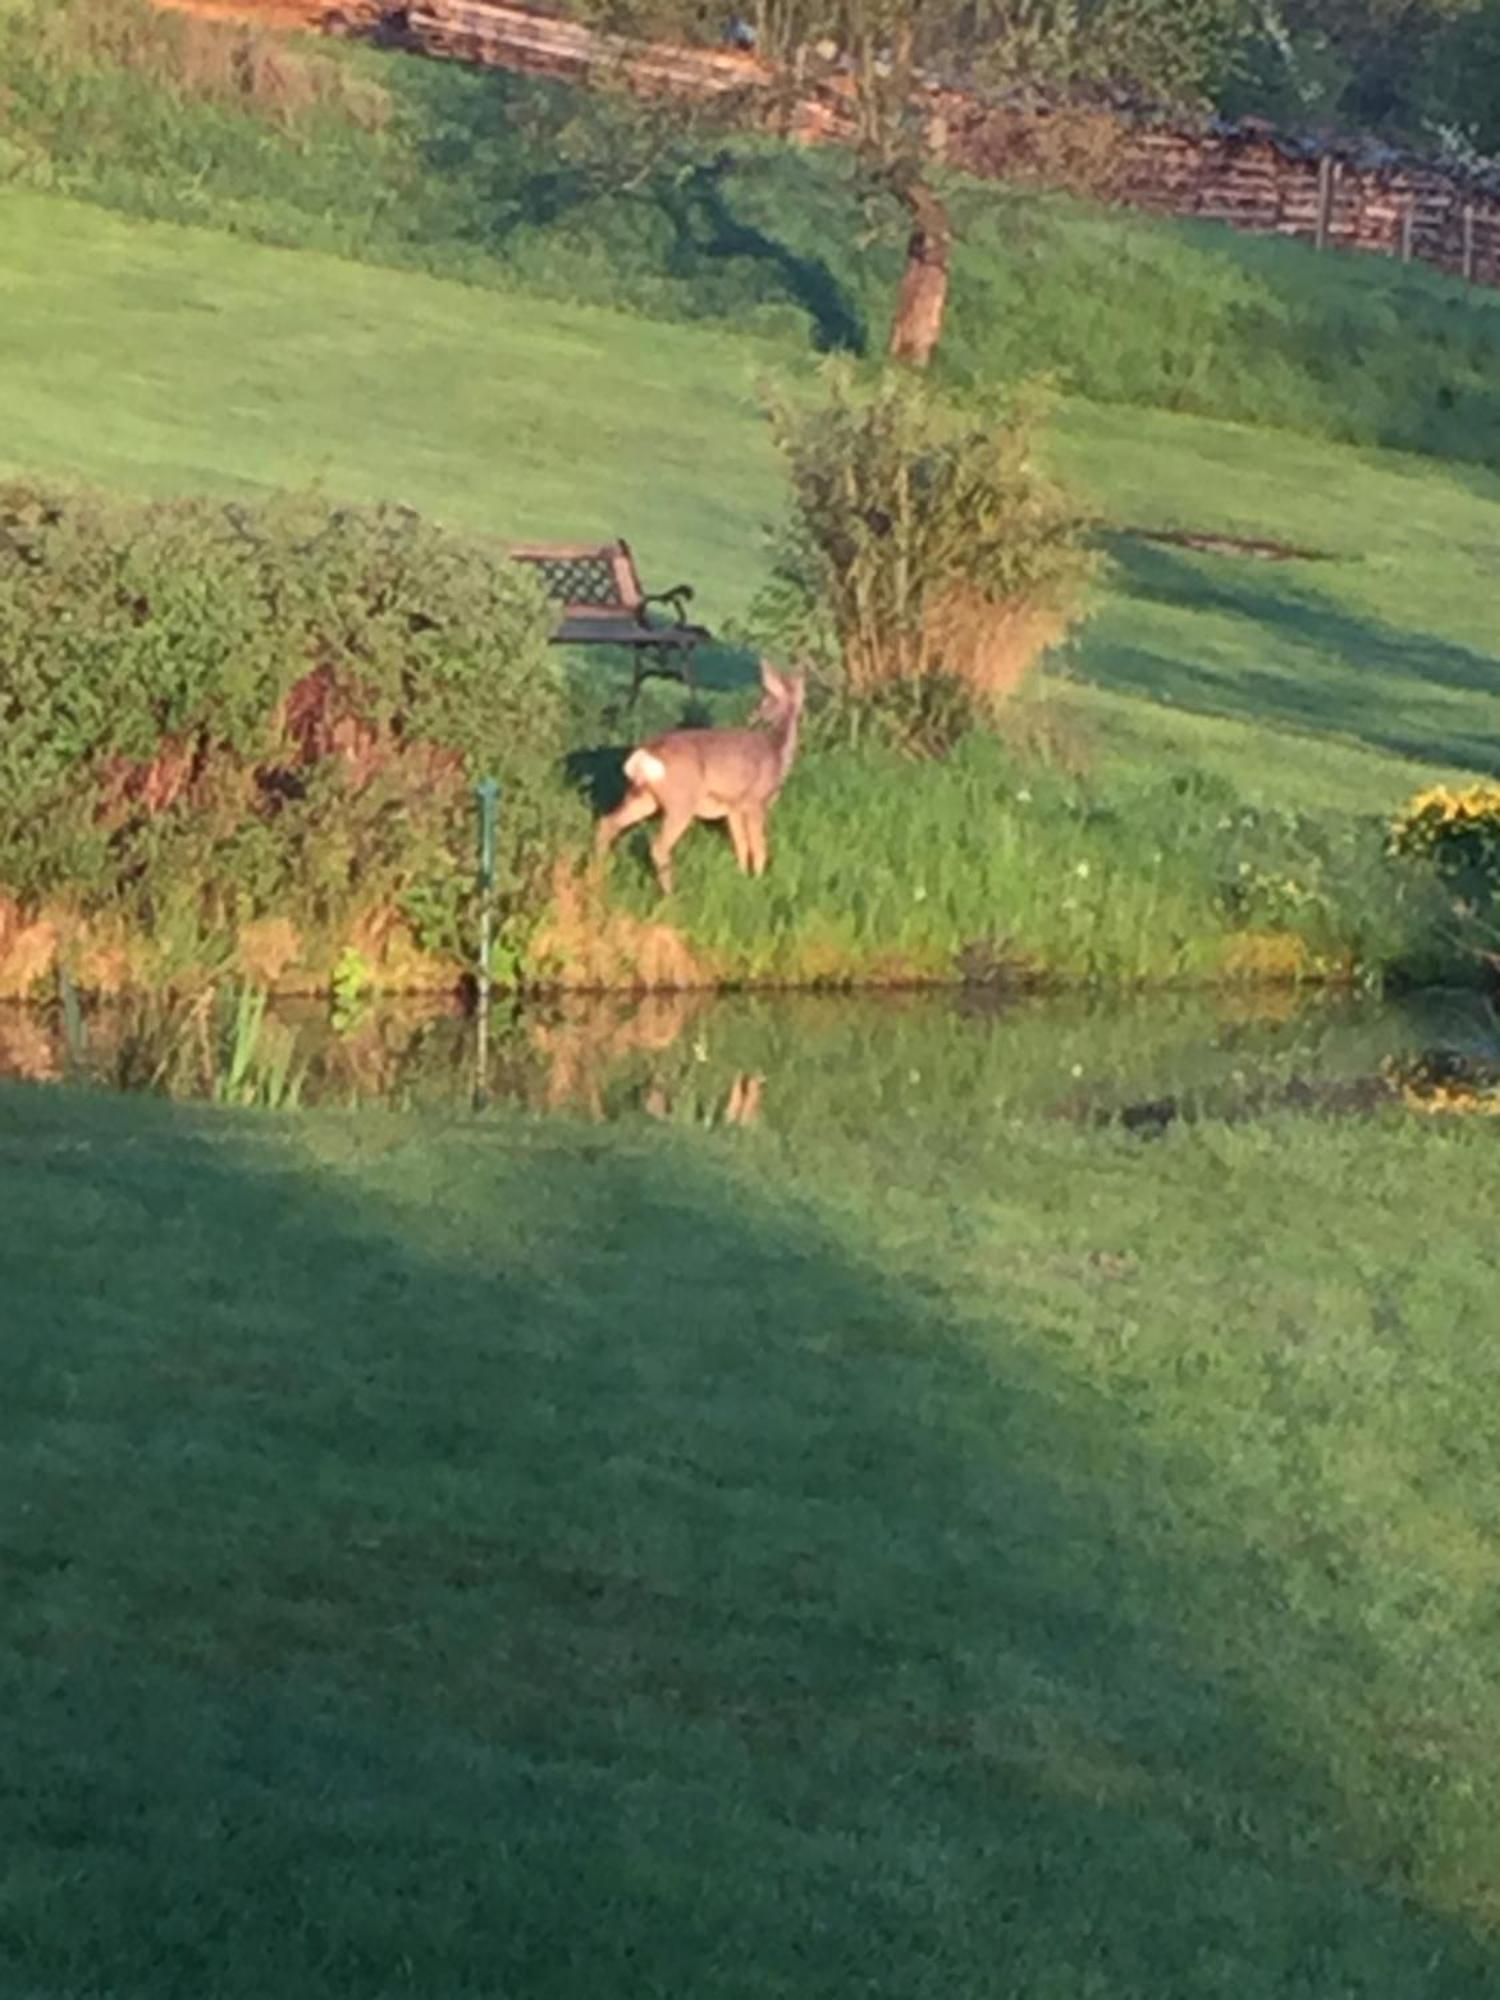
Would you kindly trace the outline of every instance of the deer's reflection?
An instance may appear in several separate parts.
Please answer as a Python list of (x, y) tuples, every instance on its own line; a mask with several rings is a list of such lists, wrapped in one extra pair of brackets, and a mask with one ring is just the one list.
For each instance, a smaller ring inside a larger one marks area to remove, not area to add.
[(711, 997), (700, 992), (654, 993), (570, 1010), (530, 1028), (530, 1047), (545, 1065), (539, 1093), (547, 1110), (568, 1110), (602, 1121), (628, 1101), (654, 1118), (712, 1125), (751, 1125), (759, 1120), (766, 1080), (761, 1074), (736, 1067), (728, 1076), (714, 1064), (703, 1028)]
[(701, 1093), (695, 1093), (685, 1102), (659, 1084), (652, 1085), (641, 1100), (643, 1109), (652, 1117), (665, 1121), (674, 1119), (685, 1109), (691, 1122), (710, 1125), (723, 1124), (750, 1126), (759, 1122), (765, 1082), (764, 1076), (749, 1072), (737, 1072), (721, 1102), (716, 1096), (705, 1107)]

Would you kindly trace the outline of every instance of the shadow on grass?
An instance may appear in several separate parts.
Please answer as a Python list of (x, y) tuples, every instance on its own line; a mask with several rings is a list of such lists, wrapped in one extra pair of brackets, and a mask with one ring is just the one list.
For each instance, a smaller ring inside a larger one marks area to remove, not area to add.
[(844, 352), (864, 354), (868, 347), (868, 329), (860, 312), (823, 259), (801, 253), (735, 213), (732, 204), (736, 157), (724, 151), (664, 191), (661, 202), (677, 233), (671, 263), (675, 276), (692, 277), (704, 262), (742, 260), (761, 265), (772, 275), (787, 301), (804, 311), (811, 325), (814, 349), (821, 353)]
[[(985, 1347), (939, 1295), (892, 1289), (744, 1154), (702, 1141), (605, 1142), (584, 1128), (256, 1122), (12, 1090), (0, 1095), (6, 1592), (0, 1598), (6, 1990), (153, 1994), (772, 1994), (1206, 1996), (1486, 1995), (1500, 1974), (1494, 1955), (1395, 1892), (1402, 1833), (1337, 1794), (1293, 1685), (1247, 1685), (1202, 1663), (1203, 1633), (1247, 1601), (1295, 1627), (1242, 1547), (1194, 1551), (1116, 1412), (1003, 1337), (1026, 1303), (997, 1293)], [(1342, 1670), (1359, 1674), (1360, 1636), (1338, 1632)]]
[(1284, 569), (1238, 574), (1228, 559), (1188, 559), (1161, 548), (1120, 543), (1114, 555), (1123, 594), (1136, 601), (1248, 621), (1263, 628), (1280, 648), (1293, 647), (1305, 660), (1305, 671), (1213, 666), (1139, 647), (1082, 643), (1084, 672), (1100, 684), (1226, 715), (1336, 733), (1400, 755), (1472, 765), (1493, 762), (1498, 737), (1481, 701), (1472, 704), (1473, 725), (1465, 728), (1461, 709), (1432, 706), (1429, 690), (1467, 697), (1500, 695), (1500, 661), (1469, 648), (1360, 617)]
[(433, 65), (432, 72), (397, 79), (408, 116), (417, 130), (423, 168), (445, 196), (441, 212), (446, 228), (503, 257), (523, 238), (556, 237), (563, 262), (580, 251), (618, 265), (622, 304), (631, 304), (631, 289), (672, 281), (700, 299), (698, 317), (727, 319), (769, 306), (789, 306), (804, 318), (815, 350), (865, 352), (869, 333), (859, 306), (823, 255), (797, 247), (741, 211), (745, 178), (756, 171), (756, 160), (715, 143), (713, 130), (689, 136), (609, 91), (587, 98), (549, 81)]
[(625, 745), (607, 745), (583, 748), (570, 753), (565, 760), (565, 776), (583, 798), (596, 818), (611, 811), (623, 800), (627, 788), (623, 766), (630, 749)]

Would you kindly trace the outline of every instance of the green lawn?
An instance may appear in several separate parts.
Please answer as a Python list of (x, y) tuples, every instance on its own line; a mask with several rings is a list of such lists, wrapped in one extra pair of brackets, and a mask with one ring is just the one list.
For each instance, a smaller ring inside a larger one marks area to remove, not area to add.
[[(309, 38), (279, 43), (275, 66), (226, 91), (234, 27), (222, 29), (218, 79), (199, 37), (141, 1), (25, 0), (0, 16), (0, 69), (8, 84), (0, 179), (76, 195), (137, 218), (204, 224), (250, 238), (577, 304), (616, 306), (654, 321), (753, 330), (796, 351), (881, 352), (900, 266), (904, 228), (892, 204), (875, 230), (843, 155), (644, 117), (619, 91), (595, 91)], [(944, 385), (967, 393), (1043, 369), (1094, 401), (1224, 418), (1320, 438), (1417, 450), (1479, 466), (1500, 461), (1500, 314), (1495, 293), (1383, 258), (1318, 256), (1308, 246), (1100, 209), (1019, 186), (952, 181), (957, 234), (953, 297), (936, 373)]]
[[(693, 579), (705, 614), (719, 624), (742, 614), (761, 571), (763, 526), (780, 508), (778, 473), (756, 408), (756, 383), (768, 370), (801, 367), (793, 352), (709, 328), (656, 325), (600, 308), (568, 307), (192, 230), (133, 222), (78, 203), (0, 192), (7, 310), (0, 324), (0, 450), (13, 470), (157, 491), (240, 490), (319, 482), (338, 496), (401, 499), (441, 519), (516, 536), (630, 535), (651, 582)], [(1059, 463), (1118, 525), (1226, 528), (1329, 549), (1338, 562), (1271, 566), (1127, 544), (1074, 662), (1102, 757), (1119, 741), (1221, 772), (1255, 798), (1381, 810), (1433, 767), (1493, 765), (1499, 678), (1488, 611), (1500, 508), (1500, 480), (1488, 472), (1183, 417), (1074, 403), (1064, 411), (1054, 449)], [(1152, 698), (1123, 709), (1092, 690)]]
[(309, 1114), (292, 1121), (12, 1088), (0, 1095), (0, 1519), (0, 1987), (14, 1995), (256, 2000), (265, 1995), (1006, 1995), (1008, 2000), (1482, 2000), (1500, 1984), (1500, 1678), (1494, 1632), (1495, 1252), (1453, 1224), (1500, 1201), (1493, 1133), (1415, 1123), (1202, 1126), (1150, 1144), (996, 1117), (955, 1150), (938, 1118), (891, 1135), (881, 1108), (847, 1095), (836, 1130), (720, 1134)]
[[(1014, 1027), (912, 1007), (896, 1033), (755, 1010), (580, 1039), (539, 1018), (497, 1025), (497, 1057), (548, 1094), (630, 1094), (658, 1066), (681, 1126), (455, 1115), (452, 1041), (430, 1044), (447, 1111), (244, 1115), (6, 1085), (0, 1098), (0, 1990), (21, 2000), (421, 2000), (860, 1995), (924, 2000), (1487, 2000), (1500, 1986), (1500, 1670), (1495, 1617), (1497, 1252), (1478, 1225), (1500, 1198), (1489, 1122), (1279, 1115), (1130, 1138), (1090, 1113), (1185, 1089), (1222, 1111), (1321, 1074), (1357, 1088), (1404, 1035), (1383, 1018), (1247, 1025), (1231, 997), (1206, 1020), (1031, 1013)], [(709, 963), (772, 977), (874, 962), (951, 972), (957, 943), (1111, 977), (1210, 975), (1243, 929), (1378, 966), (1420, 960), (1432, 914), (1359, 825), (1437, 769), (1495, 766), (1495, 473), (1124, 404), (1197, 353), (1212, 407), (1247, 404), (1245, 275), (1263, 256), (1095, 221), (1055, 239), (1044, 216), (1020, 248), (1078, 277), (1120, 260), (1123, 298), (1157, 302), (1110, 401), (1066, 403), (1050, 449), (1111, 523), (1280, 535), (1334, 559), (1270, 567), (1128, 541), (1050, 699), (1057, 762), (976, 738), (941, 765), (823, 749), (793, 775), (765, 883), (742, 882), (706, 834), (685, 842), (676, 921)], [(806, 268), (756, 252), (756, 338), (730, 330), (745, 271), (626, 274), (663, 321), (526, 294), (519, 281), (611, 276), (585, 226), (472, 252), (482, 285), (248, 240), (311, 236), (324, 174), (328, 247), (371, 250), (342, 161), (235, 124), (196, 181), (172, 164), (192, 130), (130, 78), (138, 162), (77, 94), (79, 148), (42, 157), (119, 207), (198, 203), (237, 237), (0, 187), (0, 461), (20, 476), (225, 494), (309, 483), (512, 536), (630, 535), (652, 583), (691, 577), (714, 624), (745, 613), (782, 491), (755, 400), (758, 377), (809, 366), (772, 283)], [(1330, 352), (1375, 356), (1330, 417), (1353, 435), (1426, 436), (1394, 284), (1368, 268), (1329, 291)], [(1484, 457), (1489, 327), (1426, 286), (1421, 327), (1452, 323), (1431, 394)], [(514, 136), (457, 125), (451, 189), (435, 156), (420, 215), (500, 213)], [(1048, 279), (1031, 317), (1037, 357), (1074, 338), (1101, 394), (1115, 336), (1097, 291)], [(1318, 417), (1317, 348), (1288, 277), (1267, 374), (1283, 410)], [(762, 1129), (690, 1129), (739, 1075), (773, 1070)], [(975, 271), (961, 307), (961, 361), (1006, 302)], [(609, 907), (628, 924), (658, 907), (622, 854)], [(459, 71), (402, 71), (466, 118)]]

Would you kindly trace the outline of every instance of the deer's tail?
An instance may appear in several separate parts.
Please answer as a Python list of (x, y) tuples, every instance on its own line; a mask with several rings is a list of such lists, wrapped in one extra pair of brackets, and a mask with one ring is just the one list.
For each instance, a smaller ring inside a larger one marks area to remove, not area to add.
[(661, 782), (666, 777), (666, 767), (662, 759), (646, 748), (637, 748), (626, 760), (624, 766), (625, 775), (632, 784), (645, 788)]

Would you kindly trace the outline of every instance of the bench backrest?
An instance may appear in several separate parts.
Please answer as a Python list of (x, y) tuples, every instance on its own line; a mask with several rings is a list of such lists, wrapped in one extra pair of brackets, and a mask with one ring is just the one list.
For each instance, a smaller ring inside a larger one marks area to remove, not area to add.
[(575, 615), (590, 613), (637, 613), (643, 604), (643, 591), (629, 544), (622, 540), (606, 544), (522, 544), (511, 547), (510, 558), (534, 568), (548, 595)]

